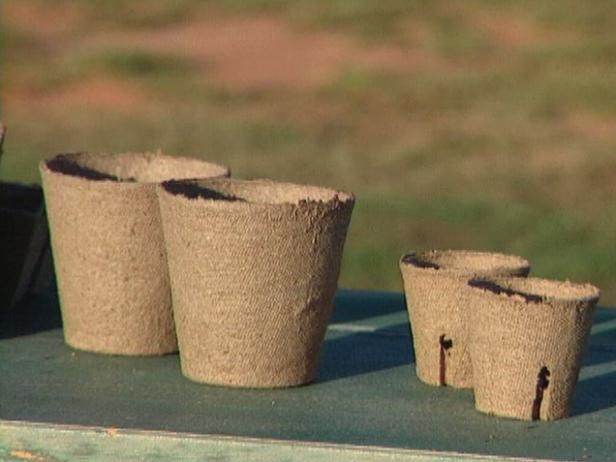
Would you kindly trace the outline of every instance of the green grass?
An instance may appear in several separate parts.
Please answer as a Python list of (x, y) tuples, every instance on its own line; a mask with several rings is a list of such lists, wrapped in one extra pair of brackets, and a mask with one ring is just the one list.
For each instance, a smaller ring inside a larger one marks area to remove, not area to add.
[[(396, 262), (405, 251), (432, 248), (472, 248), (516, 253), (531, 259), (535, 275), (594, 282), (603, 289), (603, 301), (616, 306), (616, 210), (613, 206), (616, 138), (605, 133), (616, 113), (612, 28), (616, 15), (614, 0), (579, 6), (571, 0), (538, 2), (472, 0), (468, 2), (394, 0), (385, 4), (366, 0), (263, 0), (248, 3), (242, 0), (183, 1), (66, 2), (81, 12), (80, 20), (50, 53), (50, 44), (27, 24), (3, 23), (0, 117), (10, 125), (0, 178), (31, 182), (38, 181), (36, 165), (39, 159), (57, 152), (84, 150), (114, 152), (163, 148), (167, 152), (200, 157), (228, 164), (236, 177), (262, 177), (332, 186), (356, 192), (357, 200), (344, 259), (340, 284), (347, 287), (402, 290)], [(99, 43), (86, 48), (80, 43), (91, 35), (155, 30), (220, 16), (227, 21), (255, 15), (274, 15), (286, 21), (297, 34), (326, 32), (346, 37), (364, 46), (418, 47), (442, 66), (424, 66), (422, 62), (398, 72), (352, 66), (341, 67), (333, 78), (314, 87), (232, 88), (209, 79), (209, 61), (191, 60), (190, 55)], [(37, 99), (101, 76), (118, 82), (140, 94), (144, 103), (134, 108), (91, 107)], [(500, 43), (475, 25), (474, 18), (480, 14), (526, 21), (542, 33), (520, 45)], [(409, 24), (422, 33), (410, 40)], [(16, 89), (27, 96), (12, 97)]]
[(399, 286), (398, 259), (405, 252), (430, 248), (465, 248), (517, 253), (531, 259), (533, 274), (545, 277), (578, 280), (588, 279), (603, 283), (605, 296), (610, 298), (616, 295), (609, 281), (616, 270), (616, 242), (611, 231), (616, 223), (616, 211), (604, 217), (600, 223), (590, 222), (584, 217), (549, 209), (541, 209), (524, 204), (495, 201), (488, 198), (437, 198), (422, 200), (416, 197), (359, 197), (344, 262), (347, 270), (342, 277), (342, 284), (350, 285), (369, 274), (376, 287), (397, 290)]
[(190, 71), (192, 67), (190, 62), (174, 56), (166, 56), (153, 54), (140, 51), (126, 50), (104, 50), (96, 54), (83, 57), (79, 65), (85, 72), (102, 73), (109, 73), (121, 76), (140, 77), (155, 75), (159, 76), (164, 75), (174, 75), (180, 73), (184, 76)]

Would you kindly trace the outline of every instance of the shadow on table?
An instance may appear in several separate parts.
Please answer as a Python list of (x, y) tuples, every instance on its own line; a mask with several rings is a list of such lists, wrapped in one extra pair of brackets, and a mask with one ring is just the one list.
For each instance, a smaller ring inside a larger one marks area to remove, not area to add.
[[(616, 308), (612, 307), (602, 306), (596, 311), (590, 336), (589, 347), (584, 361), (584, 365), (592, 365), (616, 359)], [(613, 353), (611, 357), (608, 353), (611, 351)]]
[(406, 308), (403, 294), (399, 293), (340, 289), (336, 292), (335, 301), (335, 306), (330, 323), (347, 323), (369, 318), (390, 314), (397, 312), (404, 311)]
[(8, 313), (4, 314), (0, 321), (0, 339), (18, 337), (55, 329), (62, 327), (61, 316), (56, 292), (54, 288), (35, 294), (29, 295), (12, 310)]
[(606, 374), (579, 381), (577, 385), (575, 398), (572, 415), (582, 415), (600, 411), (614, 407), (616, 407), (616, 372), (610, 372)]
[(408, 322), (385, 326), (375, 325), (367, 320), (387, 315), (406, 311), (404, 295), (399, 293), (339, 289), (336, 294), (335, 307), (330, 324), (339, 325), (333, 332), (330, 327), (330, 333), (323, 345), (320, 363), (320, 371), (316, 382), (327, 382), (392, 368), (411, 363), (413, 358), (412, 343)]
[(592, 376), (587, 378), (581, 378), (577, 385), (572, 415), (580, 415), (592, 413), (616, 407), (616, 310), (612, 307), (600, 307), (595, 314), (589, 345), (584, 360), (583, 368), (591, 368), (586, 372), (592, 372)]
[(411, 364), (414, 356), (411, 337), (400, 333), (408, 330), (408, 323), (403, 323), (398, 325), (390, 326), (370, 332), (355, 332), (328, 339), (324, 343), (321, 356), (319, 375), (316, 382), (327, 382)]
[(616, 308), (612, 307), (600, 307), (595, 314), (588, 348), (584, 361), (585, 366), (597, 365), (606, 362), (610, 362), (616, 359)]

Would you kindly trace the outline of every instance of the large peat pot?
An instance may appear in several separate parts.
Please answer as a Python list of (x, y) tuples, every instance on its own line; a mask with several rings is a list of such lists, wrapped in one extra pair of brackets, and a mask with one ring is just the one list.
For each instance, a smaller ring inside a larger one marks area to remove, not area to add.
[(205, 383), (243, 387), (287, 387), (311, 382), (316, 376), (319, 352), (331, 313), (345, 239), (354, 203), (354, 195), (325, 188), (259, 180), (248, 181), (223, 179), (219, 180), (165, 182), (158, 190), (167, 249), (182, 372), (190, 379)]
[(199, 160), (147, 153), (129, 153), (113, 155), (91, 153), (61, 154), (40, 163), (49, 223), (66, 343), (77, 349), (101, 353), (129, 355), (155, 355), (178, 351), (171, 307), (171, 299), (165, 250), (156, 190), (157, 183), (173, 178), (226, 176), (230, 171), (225, 167)]

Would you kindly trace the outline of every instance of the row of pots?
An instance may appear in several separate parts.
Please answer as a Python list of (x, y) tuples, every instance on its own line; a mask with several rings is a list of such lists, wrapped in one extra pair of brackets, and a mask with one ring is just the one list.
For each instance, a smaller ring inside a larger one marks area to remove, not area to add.
[(404, 255), (400, 261), (415, 352), (417, 374), (420, 380), (431, 385), (474, 389), (476, 409), (485, 413), (527, 420), (555, 420), (568, 416), (591, 327), (594, 310), (599, 298), (599, 290), (592, 285), (527, 277), (530, 271), (529, 261), (517, 256), (482, 252), (432, 250)]
[(278, 387), (298, 385), (314, 380), (319, 352), (331, 312), (345, 238), (354, 203), (354, 195), (329, 189), (260, 180), (247, 181), (230, 179), (228, 168), (193, 159), (138, 153), (111, 155), (80, 153), (56, 156), (39, 164), (46, 202), (66, 343), (77, 349), (108, 354), (151, 355), (179, 352), (183, 375), (195, 381), (232, 386), (257, 387)]
[[(228, 168), (194, 159), (139, 153), (112, 155), (77, 153), (56, 156), (40, 163), (66, 342), (76, 349), (108, 354), (155, 355), (179, 351), (182, 373), (190, 379), (204, 383), (248, 387), (287, 387), (311, 382), (316, 375), (319, 352), (331, 313), (345, 238), (354, 203), (354, 195), (331, 189), (260, 180), (230, 180)], [(527, 278), (529, 262), (516, 256), (462, 251), (434, 251), (405, 255), (400, 262), (406, 292), (419, 378), (427, 384), (474, 388), (477, 408), (488, 413), (525, 419), (558, 419), (568, 413), (599, 291), (592, 286)]]

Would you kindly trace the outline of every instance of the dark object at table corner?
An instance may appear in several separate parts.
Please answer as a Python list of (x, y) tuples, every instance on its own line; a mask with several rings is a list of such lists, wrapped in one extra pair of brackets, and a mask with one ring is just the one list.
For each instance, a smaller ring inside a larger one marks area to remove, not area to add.
[(38, 292), (48, 287), (53, 279), (53, 267), (49, 242), (49, 236), (42, 189), (39, 185), (29, 185), (11, 182), (0, 182), (0, 260), (1, 264), (0, 291), (0, 318), (7, 317), (27, 294)]

